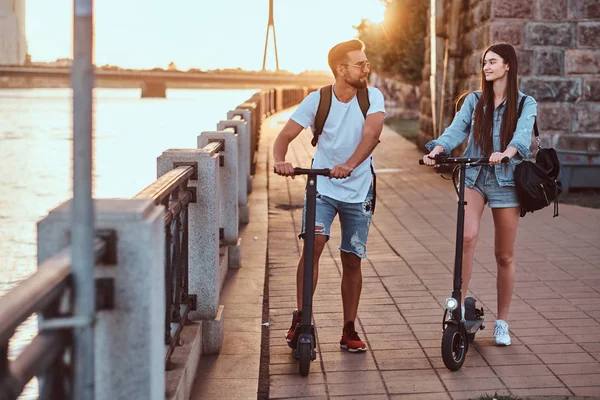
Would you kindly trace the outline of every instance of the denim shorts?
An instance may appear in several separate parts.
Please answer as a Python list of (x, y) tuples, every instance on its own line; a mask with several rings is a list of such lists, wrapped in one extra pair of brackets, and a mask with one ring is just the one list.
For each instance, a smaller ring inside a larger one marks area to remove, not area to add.
[(488, 204), (490, 208), (503, 208), (518, 207), (520, 206), (517, 195), (516, 188), (513, 186), (500, 186), (497, 180), (494, 168), (491, 164), (490, 166), (482, 166), (478, 176), (474, 185), (472, 188), (481, 194), (484, 200)]
[[(368, 234), (372, 216), (373, 190), (371, 186), (364, 202), (360, 203), (350, 203), (339, 201), (323, 195), (317, 194), (316, 205), (315, 234), (330, 237), (331, 224), (338, 213), (341, 227), (341, 242), (339, 248), (342, 251), (354, 254), (361, 258), (366, 258), (366, 246)], [(305, 231), (305, 227), (306, 201), (303, 212), (302, 231), (300, 238), (304, 238)]]

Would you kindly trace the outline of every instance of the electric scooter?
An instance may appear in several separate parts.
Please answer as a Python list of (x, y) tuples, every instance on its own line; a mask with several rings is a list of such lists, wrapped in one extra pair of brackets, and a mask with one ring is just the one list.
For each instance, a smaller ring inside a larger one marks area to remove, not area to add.
[(301, 376), (308, 376), (311, 361), (316, 360), (316, 338), (314, 326), (312, 324), (312, 308), (313, 268), (315, 237), (316, 201), (317, 191), (317, 175), (330, 176), (330, 169), (312, 169), (294, 168), (294, 175), (307, 175), (306, 196), (305, 232), (304, 259), (303, 291), (302, 312), (302, 321), (300, 327), (300, 334), (297, 341), (296, 348), (293, 349), (293, 357), (299, 361), (299, 371)]
[[(484, 329), (484, 309), (476, 309), (476, 301), (471, 297), (465, 297), (465, 305), (464, 320), (461, 315), (462, 261), (465, 207), (466, 203), (464, 199), (466, 168), (472, 166), (489, 165), (489, 158), (453, 158), (444, 153), (438, 153), (434, 159), (436, 165), (454, 165), (452, 180), (458, 196), (458, 211), (454, 271), (452, 296), (446, 299), (443, 320), (443, 334), (441, 347), (443, 362), (450, 371), (458, 371), (464, 363), (468, 349), (469, 343), (473, 342), (478, 331)], [(501, 163), (507, 163), (509, 158), (505, 157)], [(424, 165), (423, 160), (419, 160), (419, 165)]]

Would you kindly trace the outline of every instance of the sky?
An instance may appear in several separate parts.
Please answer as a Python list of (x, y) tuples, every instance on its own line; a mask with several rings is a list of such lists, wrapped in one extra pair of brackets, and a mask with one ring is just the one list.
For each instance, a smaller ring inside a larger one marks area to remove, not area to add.
[[(165, 68), (172, 60), (179, 69), (199, 68), (205, 70), (224, 68), (242, 68), (248, 70), (261, 70), (268, 19), (269, 0), (94, 0), (95, 39), (95, 64), (99, 66), (108, 64), (141, 69), (158, 67)], [(353, 27), (366, 18), (375, 23), (382, 21), (385, 6), (381, 0), (274, 0), (274, 18), (280, 68), (296, 73), (308, 70), (327, 71), (327, 52), (336, 43), (356, 37), (357, 32)], [(72, 57), (72, 0), (27, 0), (26, 27), (29, 51), (33, 61), (53, 61), (59, 58)], [(267, 57), (267, 69), (275, 70), (272, 30)]]

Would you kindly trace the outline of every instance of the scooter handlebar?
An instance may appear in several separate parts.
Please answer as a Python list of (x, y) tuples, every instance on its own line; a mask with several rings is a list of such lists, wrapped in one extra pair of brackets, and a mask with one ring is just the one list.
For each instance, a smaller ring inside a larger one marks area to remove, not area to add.
[[(329, 176), (331, 171), (331, 170), (327, 168), (323, 169), (314, 169), (298, 168), (294, 168), (294, 175), (312, 175)], [(350, 172), (347, 177), (351, 176)], [(274, 171), (275, 173), (275, 169), (274, 167)]]
[(294, 168), (294, 174), (297, 175), (314, 175), (329, 176), (330, 174), (330, 169), (327, 168), (323, 169), (312, 169), (298, 168)]
[[(449, 157), (444, 153), (439, 153), (433, 158), (429, 157), (437, 162), (434, 163), (438, 165), (443, 164), (489, 164), (489, 157), (482, 157), (478, 158), (468, 157), (459, 157), (455, 158)], [(509, 162), (509, 157), (504, 157), (500, 162), (505, 164)], [(419, 165), (425, 165), (424, 161), (421, 158), (419, 161)]]

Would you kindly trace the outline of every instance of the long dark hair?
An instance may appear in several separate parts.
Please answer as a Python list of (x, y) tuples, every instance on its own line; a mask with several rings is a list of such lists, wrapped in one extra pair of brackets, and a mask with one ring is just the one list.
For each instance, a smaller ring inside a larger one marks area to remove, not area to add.
[(494, 102), (493, 81), (486, 81), (483, 69), (483, 62), (487, 53), (491, 51), (499, 55), (502, 59), (504, 63), (509, 65), (506, 90), (506, 106), (504, 112), (501, 128), (500, 139), (501, 147), (500, 151), (504, 151), (511, 140), (516, 129), (517, 120), (518, 86), (518, 62), (516, 52), (512, 45), (505, 43), (498, 43), (490, 46), (486, 49), (481, 58), (481, 84), (482, 96), (475, 109), (474, 116), (474, 125), (473, 138), (474, 142), (478, 144), (484, 156), (489, 156), (493, 151), (493, 135), (492, 131), (493, 127)]

